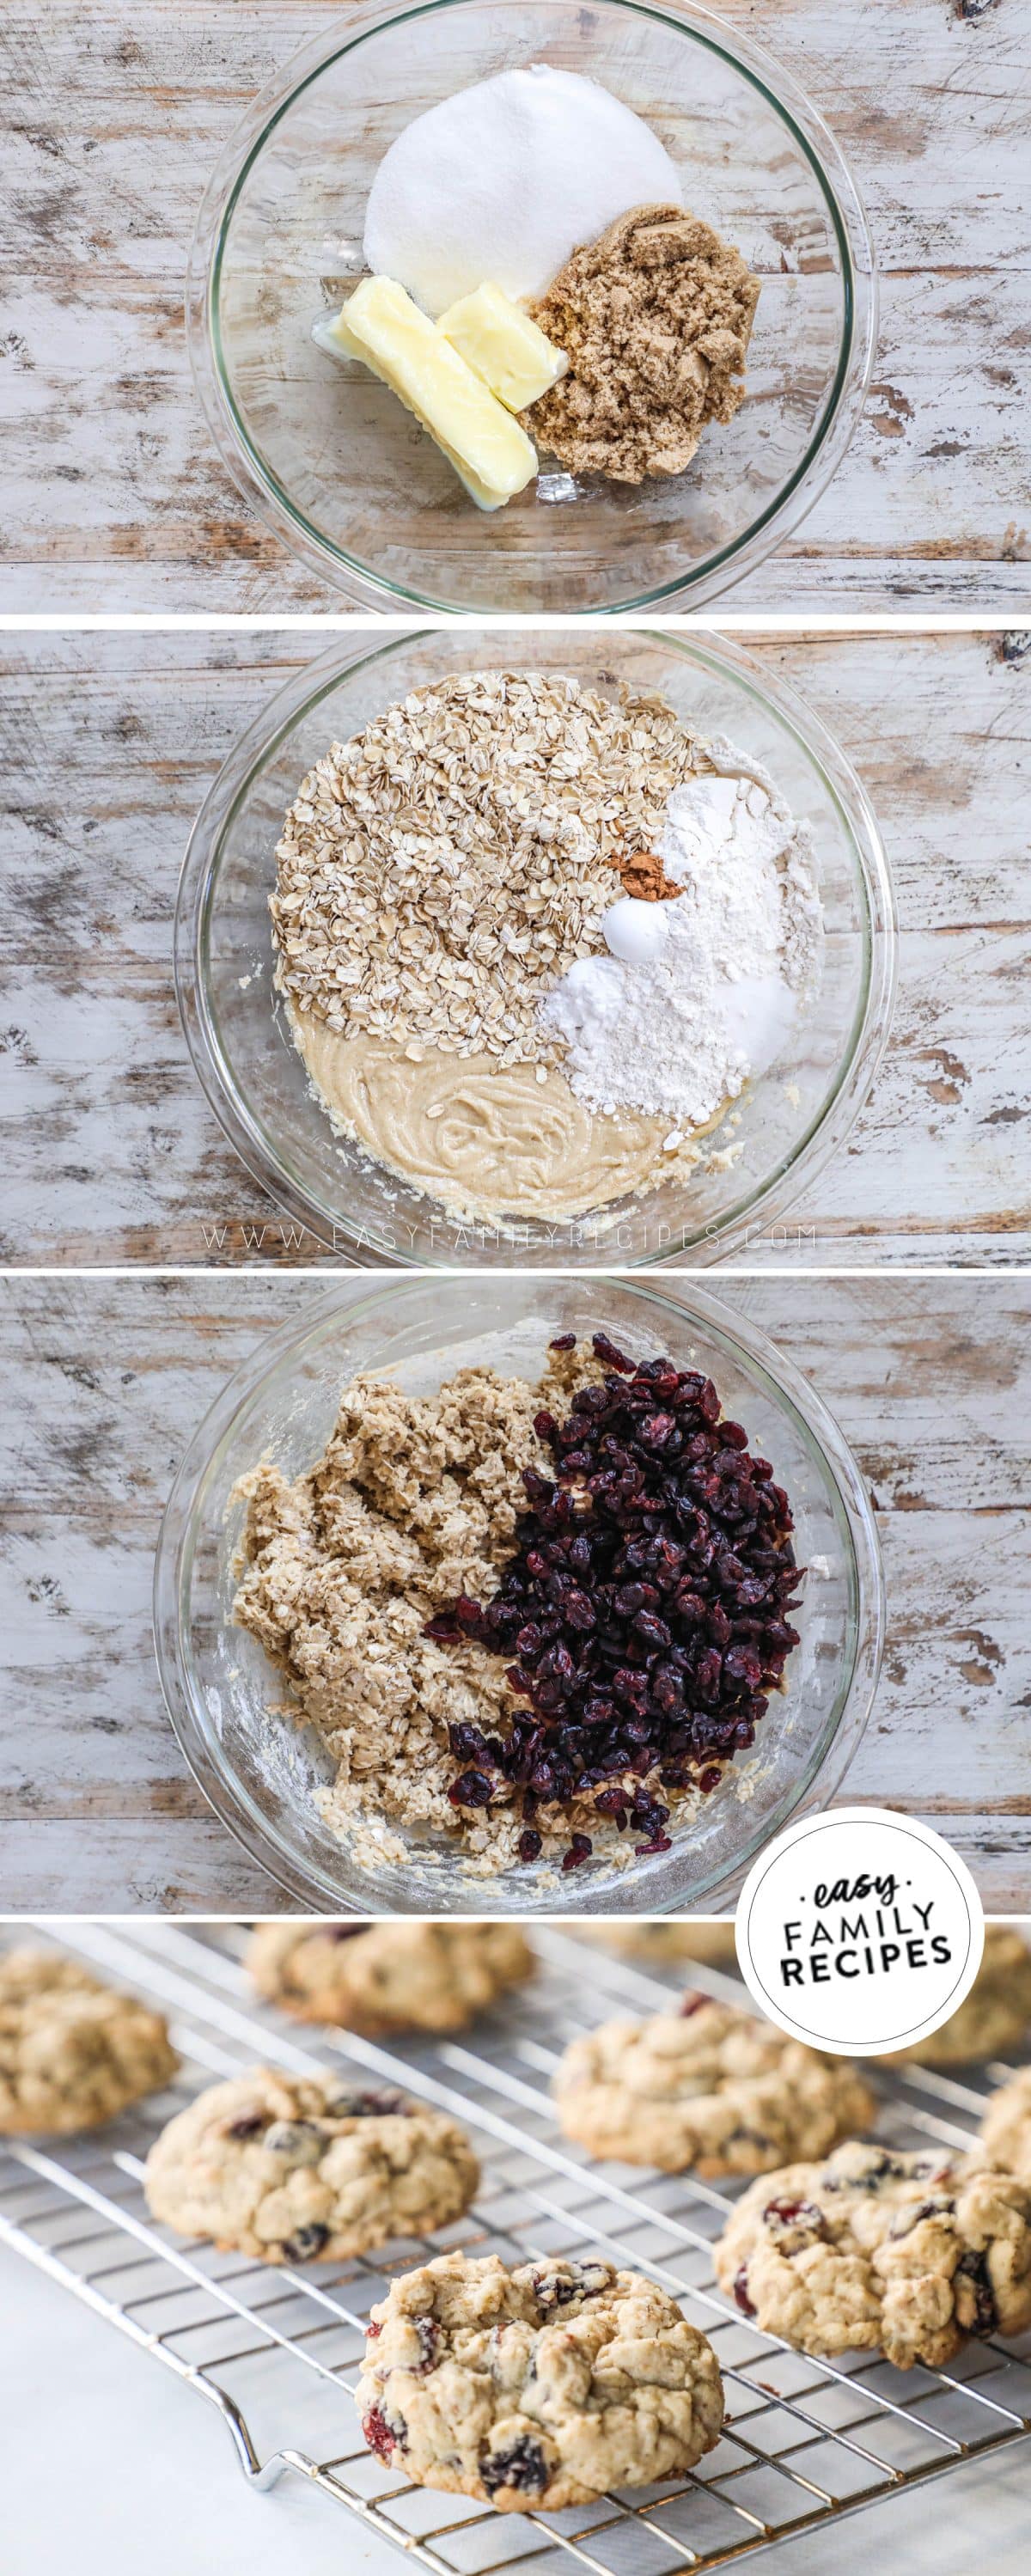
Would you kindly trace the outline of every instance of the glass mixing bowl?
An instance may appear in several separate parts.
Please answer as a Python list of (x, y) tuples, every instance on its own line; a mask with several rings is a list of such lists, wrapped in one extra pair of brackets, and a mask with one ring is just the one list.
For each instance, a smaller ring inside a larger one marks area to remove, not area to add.
[[(874, 1076), (888, 1033), (894, 989), (895, 935), (892, 884), (875, 821), (856, 776), (825, 729), (790, 690), (766, 677), (734, 644), (661, 631), (503, 633), (451, 628), (405, 634), (371, 650), (339, 644), (288, 683), (240, 739), (205, 801), (191, 837), (179, 890), (175, 934), (176, 983), (186, 1039), (207, 1097), (249, 1171), (294, 1220), (341, 1256), (417, 1266), (610, 1263), (619, 1268), (677, 1259), (711, 1263), (775, 1224), (844, 1140)], [(577, 1224), (461, 1227), (439, 1205), (339, 1136), (314, 1098), (274, 990), (269, 898), (282, 819), (313, 761), (415, 687), (459, 670), (513, 667), (565, 672), (611, 695), (622, 681), (661, 691), (681, 716), (705, 735), (723, 735), (763, 763), (794, 812), (811, 820), (827, 931), (821, 987), (776, 1062), (747, 1088), (715, 1144), (734, 1146), (731, 1162), (697, 1170)]]
[[(291, 1896), (316, 1909), (439, 1914), (497, 1912), (648, 1912), (725, 1906), (757, 1852), (791, 1817), (827, 1802), (852, 1758), (871, 1708), (884, 1640), (884, 1589), (873, 1513), (859, 1473), (838, 1427), (814, 1391), (762, 1333), (699, 1288), (673, 1297), (634, 1282), (484, 1277), (381, 1282), (372, 1293), (305, 1300), (305, 1320), (268, 1334), (218, 1398), (187, 1447), (165, 1510), (155, 1570), (155, 1629), (159, 1672), (173, 1726), (192, 1773), (231, 1832)], [(452, 1836), (411, 1840), (403, 1864), (385, 1861), (373, 1874), (324, 1825), (312, 1795), (333, 1769), (314, 1730), (270, 1714), (286, 1688), (253, 1640), (230, 1621), (244, 1508), (234, 1496), (236, 1481), (266, 1455), (293, 1478), (323, 1452), (344, 1386), (358, 1370), (390, 1371), (409, 1392), (426, 1395), (462, 1366), (491, 1363), (507, 1374), (536, 1378), (556, 1333), (606, 1330), (637, 1358), (663, 1353), (712, 1374), (729, 1416), (741, 1420), (792, 1499), (797, 1559), (809, 1569), (796, 1622), (802, 1641), (787, 1663), (787, 1691), (773, 1698), (753, 1750), (674, 1832), (673, 1848), (618, 1871), (597, 1859), (560, 1878), (531, 1866), (489, 1881), (463, 1876)]]
[[(861, 201), (841, 151), (795, 80), (692, 0), (665, 7), (618, 0), (444, 0), (387, 13), (360, 0), (341, 23), (309, 45), (257, 100), (221, 155), (200, 208), (187, 285), (188, 337), (195, 382), (220, 454), (243, 493), (310, 568), (362, 606), (526, 613), (606, 611), (711, 598), (750, 571), (811, 507), (839, 463), (861, 412), (876, 347), (875, 261)], [(729, 427), (710, 426), (687, 473), (633, 487), (576, 479), (543, 461), (539, 480), (502, 511), (480, 514), (431, 440), (362, 365), (340, 365), (311, 343), (312, 322), (338, 307), (358, 275), (368, 190), (385, 149), (417, 113), (499, 70), (538, 62), (592, 77), (648, 121), (683, 172), (686, 203), (740, 249), (762, 281), (743, 408)]]

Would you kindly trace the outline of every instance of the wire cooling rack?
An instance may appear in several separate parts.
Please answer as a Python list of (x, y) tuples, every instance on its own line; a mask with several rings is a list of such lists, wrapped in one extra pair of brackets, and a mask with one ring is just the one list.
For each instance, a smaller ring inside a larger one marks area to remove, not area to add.
[[(596, 2167), (557, 2134), (547, 2084), (564, 2045), (608, 2010), (655, 2010), (683, 1980), (645, 1973), (555, 1930), (535, 1934), (543, 1972), (461, 2040), (407, 2040), (403, 2052), (286, 2022), (252, 1995), (241, 1966), (245, 1935), (237, 1926), (101, 1925), (63, 1925), (61, 1946), (166, 2011), (184, 2064), (174, 2085), (100, 2133), (44, 2148), (16, 2140), (0, 2145), (0, 2236), (220, 2410), (248, 2480), (263, 2488), (285, 2473), (305, 2478), (437, 2576), (487, 2576), (525, 2566), (529, 2576), (653, 2576), (714, 2566), (1012, 2440), (1031, 2430), (1031, 2335), (1006, 2348), (992, 2340), (969, 2343), (949, 2370), (900, 2372), (869, 2356), (848, 2367), (813, 2361), (748, 2325), (716, 2289), (710, 2251), (732, 2196), (691, 2176), (664, 2177), (614, 2163)], [(365, 2449), (348, 2392), (359, 2371), (367, 2313), (397, 2271), (457, 2245), (514, 2262), (600, 2251), (663, 2282), (713, 2343), (723, 2372), (728, 2418), (720, 2445), (683, 2480), (551, 2514), (501, 2515), (475, 2502), (414, 2487)], [(143, 2160), (158, 2128), (203, 2084), (263, 2060), (302, 2073), (341, 2059), (394, 2081), (463, 2119), (481, 2158), (484, 2179), (474, 2210), (427, 2245), (411, 2240), (339, 2266), (264, 2267), (204, 2244), (183, 2244), (150, 2220), (142, 2189)], [(974, 2084), (915, 2069), (873, 2072), (882, 2099), (878, 2133), (889, 2145), (968, 2145), (982, 2099)], [(741, 1993), (724, 1976), (692, 1966), (690, 1982), (718, 1994)], [(983, 2072), (993, 2084), (1013, 2070), (996, 2064)]]

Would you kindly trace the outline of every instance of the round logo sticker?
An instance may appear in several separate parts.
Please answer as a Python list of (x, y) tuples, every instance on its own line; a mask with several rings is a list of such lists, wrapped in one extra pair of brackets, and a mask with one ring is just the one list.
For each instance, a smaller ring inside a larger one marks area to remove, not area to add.
[(748, 1875), (736, 1911), (736, 1940), (741, 1974), (764, 2013), (788, 2033), (827, 2052), (875, 2056), (901, 2049), (930, 2034), (956, 2010), (975, 1980), (983, 1949), (984, 1927), (980, 1896), (968, 1869), (942, 1837), (918, 1822), (875, 1808), (855, 1807), (802, 1821), (772, 1843)]

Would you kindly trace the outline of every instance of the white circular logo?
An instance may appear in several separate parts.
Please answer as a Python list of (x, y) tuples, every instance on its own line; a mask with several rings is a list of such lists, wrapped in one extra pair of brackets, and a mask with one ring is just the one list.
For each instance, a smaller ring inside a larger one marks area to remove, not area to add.
[(983, 1954), (984, 1926), (980, 1897), (969, 1870), (942, 1837), (920, 1823), (877, 1808), (854, 1807), (802, 1821), (773, 1842), (749, 1873), (737, 1907), (736, 1938), (741, 1974), (761, 2009), (786, 2032), (827, 2052), (875, 2056), (905, 2047), (928, 2035), (954, 2012), (973, 1984)]

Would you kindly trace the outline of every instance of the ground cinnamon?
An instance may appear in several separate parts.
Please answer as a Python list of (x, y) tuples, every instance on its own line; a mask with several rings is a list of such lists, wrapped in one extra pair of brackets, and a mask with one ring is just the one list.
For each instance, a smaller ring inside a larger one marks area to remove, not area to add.
[(654, 851), (639, 849), (631, 853), (614, 853), (610, 863), (619, 870), (625, 894), (640, 900), (651, 901), (674, 898), (682, 892), (682, 887), (665, 876), (661, 859)]

